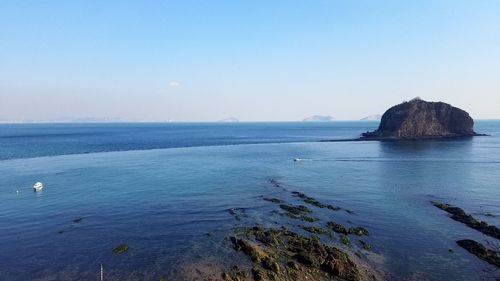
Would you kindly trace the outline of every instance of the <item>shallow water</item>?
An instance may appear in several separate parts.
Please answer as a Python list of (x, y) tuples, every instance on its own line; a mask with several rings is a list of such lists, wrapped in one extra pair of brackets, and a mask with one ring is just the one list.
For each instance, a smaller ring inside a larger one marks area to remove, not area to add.
[[(203, 265), (231, 264), (235, 259), (245, 261), (245, 257), (232, 251), (224, 239), (238, 226), (260, 223), (271, 226), (278, 221), (294, 228), (298, 223), (275, 214), (278, 207), (262, 200), (261, 196), (280, 198), (298, 205), (298, 199), (291, 196), (290, 191), (301, 191), (321, 201), (352, 210), (355, 214), (312, 208), (315, 216), (321, 219), (316, 225), (321, 225), (328, 220), (367, 227), (371, 231), (368, 240), (374, 247), (373, 254), (366, 253), (366, 260), (387, 271), (391, 280), (479, 280), (499, 276), (489, 265), (455, 245), (456, 240), (468, 238), (495, 244), (499, 242), (448, 218), (446, 214), (428, 202), (434, 200), (455, 204), (478, 218), (500, 226), (500, 121), (482, 121), (477, 124), (477, 131), (493, 134), (489, 137), (449, 141), (399, 142), (312, 142), (286, 143), (339, 137), (349, 138), (377, 124), (364, 122), (320, 125), (299, 123), (250, 124), (231, 124), (229, 129), (219, 127), (192, 129), (195, 141), (207, 135), (216, 140), (208, 145), (201, 143), (165, 149), (151, 149), (151, 135), (139, 146), (140, 138), (134, 126), (127, 131), (127, 125), (85, 125), (85, 130), (103, 132), (119, 130), (121, 134), (106, 133), (98, 138), (93, 134), (94, 143), (78, 145), (81, 135), (70, 137), (74, 129), (59, 125), (57, 135), (42, 142), (37, 134), (46, 130), (35, 125), (34, 134), (26, 135), (31, 129), (21, 128), (17, 137), (12, 136), (13, 127), (1, 126), (0, 183), (0, 280), (95, 280), (102, 262), (108, 280), (156, 280), (162, 276), (177, 278), (192, 264)], [(239, 222), (227, 212), (228, 208), (246, 208)], [(111, 250), (120, 243), (129, 243), (130, 249), (124, 254), (114, 254)], [(162, 137), (152, 137), (160, 144), (167, 134), (160, 128), (147, 123)], [(39, 193), (32, 192), (31, 186), (40, 179), (46, 187)], [(121, 146), (127, 134), (133, 140), (130, 146)], [(277, 179), (285, 190), (272, 186), (270, 179)], [(284, 138), (277, 133), (264, 138), (269, 131), (288, 132)], [(224, 138), (238, 131), (236, 142)], [(110, 152), (91, 153), (96, 146)], [(352, 251), (359, 251), (357, 241), (353, 240)], [(175, 134), (189, 139), (186, 131)], [(257, 142), (261, 144), (222, 145)], [(172, 143), (183, 143), (180, 139), (173, 138)], [(305, 160), (294, 163), (296, 156)], [(337, 238), (328, 243), (340, 244)], [(247, 134), (244, 126), (252, 126)]]

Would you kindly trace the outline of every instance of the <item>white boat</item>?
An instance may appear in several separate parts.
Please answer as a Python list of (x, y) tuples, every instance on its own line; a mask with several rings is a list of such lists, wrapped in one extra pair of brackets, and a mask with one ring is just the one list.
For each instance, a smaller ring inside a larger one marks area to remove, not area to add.
[(36, 182), (34, 186), (34, 190), (37, 191), (41, 191), (39, 190), (43, 189), (43, 184), (40, 182)]

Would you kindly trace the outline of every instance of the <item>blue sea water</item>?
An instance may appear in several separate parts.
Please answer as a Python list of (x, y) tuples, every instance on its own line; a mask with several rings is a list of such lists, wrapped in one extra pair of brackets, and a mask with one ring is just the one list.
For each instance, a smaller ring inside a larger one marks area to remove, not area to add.
[[(283, 224), (299, 232), (298, 222), (275, 214), (279, 207), (262, 200), (262, 196), (279, 198), (293, 204), (300, 203), (289, 191), (300, 191), (321, 201), (348, 209), (353, 213), (312, 208), (320, 226), (329, 220), (367, 227), (371, 234), (365, 239), (374, 246), (372, 252), (363, 251), (354, 236), (350, 246), (343, 246), (337, 238), (321, 237), (327, 242), (359, 254), (363, 261), (381, 270), (391, 280), (494, 280), (500, 276), (498, 270), (458, 247), (454, 241), (469, 238), (498, 248), (499, 242), (450, 219), (445, 213), (430, 204), (432, 199), (457, 205), (482, 220), (500, 227), (500, 121), (478, 121), (475, 130), (492, 136), (449, 141), (437, 140), (402, 142), (317, 142), (324, 139), (349, 139), (378, 126), (373, 122), (292, 123), (189, 124), (21, 124), (0, 125), (0, 280), (97, 280), (100, 264), (104, 267), (106, 280), (158, 280), (162, 275), (174, 281), (192, 275), (193, 271), (228, 266), (237, 261), (245, 263), (245, 255), (232, 251), (226, 239), (236, 227), (259, 223), (268, 226)], [(116, 254), (111, 251), (119, 243), (126, 243), (131, 247), (125, 254)], [(238, 221), (227, 211), (231, 208), (240, 208), (242, 219)], [(33, 193), (32, 185), (41, 180), (45, 186), (41, 192)], [(276, 188), (269, 180), (277, 180), (283, 188)], [(294, 163), (293, 158), (304, 159)]]

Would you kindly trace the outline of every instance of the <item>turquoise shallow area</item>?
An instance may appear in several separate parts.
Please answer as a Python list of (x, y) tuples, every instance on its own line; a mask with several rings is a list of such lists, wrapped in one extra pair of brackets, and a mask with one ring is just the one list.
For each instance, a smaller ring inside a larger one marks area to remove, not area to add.
[[(450, 141), (402, 142), (291, 142), (331, 136), (352, 137), (367, 123), (354, 123), (330, 134), (325, 126), (321, 134), (311, 136), (311, 128), (297, 128), (287, 141), (237, 145), (221, 145), (139, 149), (135, 148), (124, 151), (93, 152), (72, 147), (72, 153), (58, 152), (58, 146), (36, 144), (43, 150), (52, 150), (50, 154), (40, 157), (3, 157), (0, 164), (0, 280), (95, 280), (101, 262), (109, 280), (157, 280), (160, 276), (179, 277), (185, 265), (208, 259), (226, 264), (245, 257), (232, 252), (224, 239), (238, 226), (259, 223), (272, 226), (276, 220), (295, 228), (297, 223), (275, 215), (276, 206), (262, 200), (262, 196), (280, 198), (292, 203), (298, 203), (289, 191), (301, 191), (324, 202), (352, 210), (355, 214), (312, 208), (320, 221), (334, 220), (342, 223), (365, 226), (372, 233), (367, 239), (373, 246), (375, 252), (366, 256), (367, 262), (384, 269), (392, 280), (475, 280), (496, 277), (490, 266), (455, 245), (455, 240), (469, 238), (498, 245), (499, 242), (448, 218), (446, 214), (428, 203), (432, 200), (450, 203), (461, 207), (478, 218), (500, 227), (500, 122), (482, 121), (476, 128), (493, 136)], [(245, 208), (244, 215), (240, 222), (228, 213), (228, 208)], [(114, 254), (111, 250), (120, 243), (129, 243), (130, 249), (124, 254)], [(31, 188), (36, 180), (46, 185), (42, 192), (34, 193)], [(285, 190), (272, 186), (270, 179), (278, 180)], [(252, 138), (264, 132), (255, 125)], [(292, 161), (298, 157), (303, 161)]]

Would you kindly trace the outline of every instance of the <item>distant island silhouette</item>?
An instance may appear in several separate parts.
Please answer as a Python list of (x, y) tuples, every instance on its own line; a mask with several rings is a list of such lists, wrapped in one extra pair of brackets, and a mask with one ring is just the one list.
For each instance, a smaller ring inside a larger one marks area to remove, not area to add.
[(240, 120), (234, 117), (230, 117), (228, 118), (223, 119), (217, 121), (219, 122), (226, 123), (235, 123), (240, 121)]
[(375, 115), (370, 115), (360, 119), (360, 121), (380, 121), (382, 116), (379, 114), (373, 114)]
[(334, 121), (334, 118), (332, 116), (314, 115), (309, 117), (308, 117), (302, 120), (304, 122), (329, 122)]

